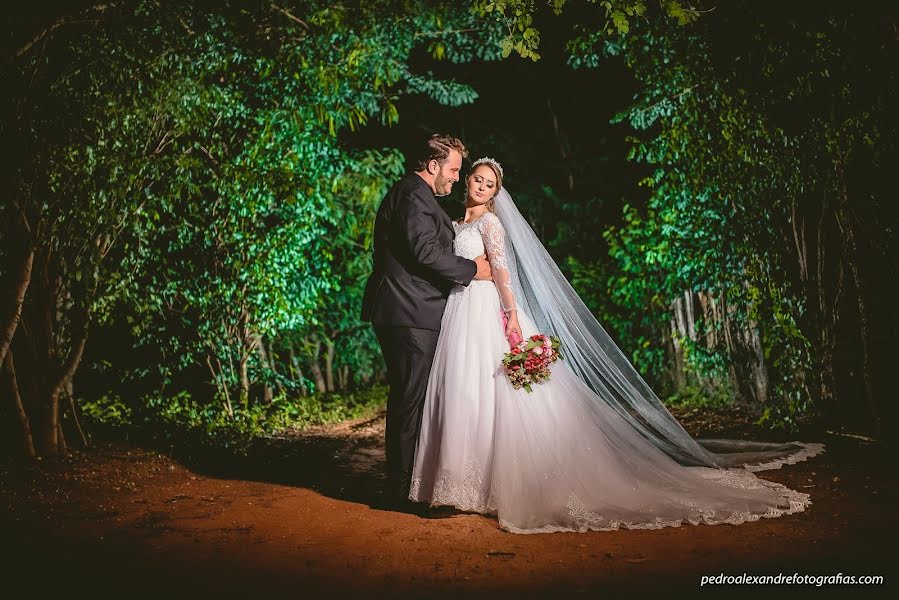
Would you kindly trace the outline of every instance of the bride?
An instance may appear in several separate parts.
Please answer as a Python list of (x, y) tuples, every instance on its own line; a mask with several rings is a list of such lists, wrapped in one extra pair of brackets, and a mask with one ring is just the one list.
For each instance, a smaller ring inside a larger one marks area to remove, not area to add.
[[(502, 529), (516, 533), (658, 528), (686, 524), (736, 524), (803, 511), (811, 503), (808, 495), (759, 478), (753, 472), (798, 462), (823, 451), (822, 444), (776, 444), (722, 440), (694, 440), (665, 408), (574, 292), (502, 187), (503, 167), (490, 157), (476, 160), (467, 179), (466, 217), (455, 223), (454, 253), (470, 259), (487, 252), (495, 281), (472, 281), (468, 287), (456, 286), (449, 295), (429, 379), (409, 496), (410, 500), (496, 516)], [(528, 337), (538, 332), (561, 337), (564, 360), (554, 363), (550, 380), (534, 385), (532, 393), (513, 388), (500, 364), (512, 334)]]

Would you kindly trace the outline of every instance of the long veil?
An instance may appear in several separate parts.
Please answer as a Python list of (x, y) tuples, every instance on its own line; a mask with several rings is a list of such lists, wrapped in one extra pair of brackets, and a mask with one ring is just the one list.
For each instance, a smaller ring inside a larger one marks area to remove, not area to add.
[(513, 289), (519, 307), (531, 317), (541, 332), (558, 336), (562, 341), (566, 361), (575, 374), (595, 392), (593, 401), (602, 402), (612, 408), (644, 437), (679, 463), (694, 466), (721, 467), (744, 467), (751, 472), (772, 469), (804, 460), (823, 451), (823, 444), (798, 442), (774, 443), (718, 439), (693, 439), (671, 414), (612, 340), (576, 293), (517, 208), (508, 192), (502, 188), (496, 198), (495, 211), (506, 232), (506, 252)]

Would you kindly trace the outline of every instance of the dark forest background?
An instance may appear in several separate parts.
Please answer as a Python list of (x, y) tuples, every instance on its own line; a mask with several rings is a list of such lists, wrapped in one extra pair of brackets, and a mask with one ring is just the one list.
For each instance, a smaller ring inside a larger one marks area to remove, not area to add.
[[(529, 2), (131, 2), (32, 3), (7, 12), (3, 54), (3, 119), (0, 353), (0, 439), (8, 455), (50, 455), (108, 432), (241, 450), (254, 439), (292, 427), (361, 415), (384, 403), (384, 367), (372, 330), (358, 319), (361, 289), (370, 270), (372, 221), (381, 197), (405, 168), (410, 149), (433, 131), (461, 136), (475, 158), (488, 154), (504, 164), (506, 186), (579, 293), (631, 360), (669, 404), (714, 409), (737, 403), (753, 411), (764, 425), (792, 432), (811, 423), (895, 441), (898, 422), (890, 382), (899, 318), (895, 300), (899, 267), (899, 201), (895, 193), (899, 32), (896, 10), (849, 2), (648, 3), (637, 1), (555, 3), (559, 10)], [(444, 200), (451, 217), (462, 213), (461, 189)]]

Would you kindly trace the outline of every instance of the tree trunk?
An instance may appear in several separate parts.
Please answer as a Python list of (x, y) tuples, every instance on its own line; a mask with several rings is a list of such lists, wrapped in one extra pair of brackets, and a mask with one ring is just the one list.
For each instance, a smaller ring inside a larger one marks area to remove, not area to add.
[(80, 327), (77, 336), (72, 338), (72, 346), (66, 359), (59, 369), (56, 377), (56, 381), (51, 383), (51, 387), (45, 407), (45, 413), (47, 421), (44, 426), (46, 453), (65, 452), (67, 448), (61, 425), (59, 402), (60, 395), (73, 379), (82, 358), (87, 339), (87, 333), (89, 318), (89, 300), (85, 299), (86, 304), (82, 311)]
[(681, 340), (686, 337), (685, 332), (684, 320), (681, 311), (682, 298), (677, 297), (671, 306), (672, 316), (670, 320), (671, 336), (671, 341), (673, 352), (673, 381), (677, 392), (683, 392), (687, 386), (685, 358)]
[[(68, 449), (60, 417), (60, 394), (71, 388), (73, 379), (84, 353), (90, 319), (90, 303), (96, 288), (99, 267), (94, 263), (93, 284), (83, 296), (80, 311), (73, 304), (69, 288), (64, 287), (64, 278), (69, 276), (59, 254), (48, 246), (39, 246), (32, 252), (27, 302), (23, 302), (20, 307), (22, 327), (16, 330), (24, 335), (21, 346), (16, 341), (19, 373), (16, 379), (19, 401), (26, 415), (31, 415), (28, 424), (32, 441), (41, 455), (49, 456)], [(70, 344), (67, 354), (63, 360), (60, 346), (63, 342)], [(73, 419), (77, 420), (72, 400)], [(27, 380), (23, 389), (21, 379)], [(83, 269), (92, 266), (84, 263)]]
[[(857, 294), (856, 308), (859, 324), (859, 332), (861, 347), (862, 374), (865, 397), (865, 401), (871, 417), (875, 434), (880, 438), (882, 431), (880, 414), (873, 392), (870, 355), (869, 350), (870, 327), (868, 311), (866, 303), (866, 290), (859, 269), (859, 252), (853, 217), (845, 206), (839, 212), (839, 221), (843, 230), (845, 242), (847, 246), (847, 256), (849, 269)], [(844, 205), (847, 201), (844, 188)]]
[[(288, 345), (292, 379), (296, 382), (304, 383), (305, 379), (303, 372), (298, 359), (296, 355), (293, 343), (292, 342)], [(305, 385), (300, 385), (299, 390), (300, 395), (303, 397), (307, 396)]]
[(246, 307), (242, 307), (239, 319), (241, 339), (243, 346), (239, 360), (238, 365), (241, 394), (240, 401), (244, 403), (248, 402), (250, 383), (248, 373), (248, 363), (250, 356), (258, 344), (261, 337), (254, 334), (251, 329), (250, 324), (250, 314)]
[(75, 426), (81, 440), (83, 448), (87, 448), (89, 444), (88, 440), (80, 423), (75, 404), (72, 378), (67, 383), (65, 390), (69, 401), (69, 406)]
[(8, 351), (21, 317), (23, 302), (31, 280), (31, 275), (34, 258), (34, 249), (29, 247), (15, 274), (11, 273), (10, 300), (10, 308), (2, 324), (2, 333), (0, 333), (0, 363)]
[(344, 364), (338, 371), (338, 384), (341, 391), (347, 390), (349, 386), (349, 366)]
[(238, 365), (239, 369), (240, 379), (241, 401), (243, 402), (247, 400), (249, 396), (249, 388), (250, 386), (248, 374), (248, 355), (244, 354), (241, 358)]
[(59, 450), (58, 443), (59, 419), (59, 407), (58, 394), (51, 393), (44, 400), (41, 413), (41, 429), (39, 437), (39, 443), (42, 455), (47, 456), (56, 454)]
[[(269, 367), (275, 377), (276, 387), (278, 388), (279, 394), (284, 395), (284, 387), (281, 381), (277, 368), (278, 362), (278, 358), (273, 349), (274, 345), (273, 339), (269, 344), (267, 350), (263, 348), (267, 355), (269, 362)], [(260, 345), (261, 347), (264, 341), (260, 340)]]
[(828, 300), (825, 278), (825, 260), (827, 256), (825, 241), (825, 215), (827, 211), (825, 194), (825, 203), (818, 220), (816, 241), (817, 245), (816, 262), (815, 288), (811, 294), (817, 297), (821, 364), (819, 381), (820, 399), (825, 402), (833, 402), (836, 396), (836, 376), (835, 353), (842, 295), (844, 291), (846, 251), (840, 252), (837, 263), (836, 290), (831, 301)]
[[(260, 339), (257, 348), (261, 364), (264, 369), (271, 371), (272, 369), (265, 349), (264, 340)], [(264, 383), (263, 398), (264, 403), (269, 404), (272, 402), (273, 396), (273, 391), (270, 385), (266, 382)]]
[(746, 386), (745, 367), (742, 363), (744, 354), (741, 347), (735, 341), (735, 326), (732, 317), (736, 311), (736, 307), (728, 301), (726, 294), (722, 293), (720, 301), (720, 310), (723, 326), (722, 325), (723, 336), (728, 355), (729, 375), (731, 387), (737, 400), (744, 401), (755, 396), (751, 389)]
[(683, 298), (679, 297), (675, 299), (673, 307), (676, 329), (678, 335), (683, 339), (688, 339), (687, 323), (683, 305)]
[(227, 382), (225, 379), (223, 368), (220, 361), (216, 356), (216, 360), (218, 367), (218, 371), (215, 370), (208, 355), (207, 356), (207, 364), (214, 381), (222, 392), (223, 397), (224, 407), (229, 416), (233, 418), (234, 415), (233, 408), (230, 398)]
[(36, 455), (29, 418), (25, 409), (19, 392), (17, 379), (14, 364), (14, 359), (12, 350), (8, 349), (3, 361), (3, 369), (6, 376), (7, 390), (9, 396), (13, 402), (15, 415), (16, 415), (25, 454), (29, 458), (34, 459)]
[(319, 364), (321, 345), (320, 341), (316, 340), (314, 344), (314, 352), (310, 363), (310, 367), (316, 387), (317, 392), (321, 393), (325, 393), (327, 389), (326, 383)]
[(718, 325), (717, 316), (714, 309), (714, 301), (712, 292), (699, 291), (698, 296), (702, 311), (706, 342), (706, 347), (713, 351), (717, 346), (717, 327)]
[(753, 384), (753, 395), (757, 403), (762, 404), (766, 403), (768, 396), (769, 380), (760, 333), (757, 322), (753, 320), (749, 322), (749, 326), (745, 333), (747, 345), (751, 351), (751, 361), (750, 365), (752, 374)]
[(332, 339), (326, 339), (325, 342), (326, 349), (325, 360), (325, 368), (326, 384), (328, 392), (334, 392), (335, 388), (333, 364), (335, 345)]
[(721, 302), (722, 306), (721, 310), (723, 325), (724, 340), (729, 354), (732, 356), (735, 350), (731, 328), (731, 321), (730, 316), (733, 312), (732, 306), (727, 300), (726, 296), (722, 294)]
[[(791, 223), (794, 243), (796, 249), (799, 266), (800, 279), (803, 283), (808, 281), (809, 274), (807, 255), (808, 255), (805, 238), (805, 218), (797, 215), (797, 207), (794, 200), (791, 206)], [(801, 218), (801, 226), (797, 223)]]
[(690, 340), (695, 342), (698, 338), (695, 327), (693, 295), (691, 291), (685, 289), (684, 294), (684, 302), (686, 319), (687, 333)]
[(43, 247), (36, 255), (34, 269), (35, 278), (31, 288), (29, 312), (30, 319), (23, 324), (29, 331), (29, 339), (35, 350), (35, 362), (32, 366), (33, 373), (40, 375), (36, 379), (36, 396), (33, 400), (37, 417), (36, 438), (39, 453), (44, 456), (54, 455), (58, 449), (59, 411), (58, 392), (56, 384), (59, 369), (54, 318), (58, 293), (57, 265), (53, 251)]
[[(821, 314), (822, 319), (821, 328), (821, 370), (819, 379), (820, 393), (821, 400), (825, 402), (832, 402), (836, 396), (836, 375), (838, 367), (836, 363), (836, 345), (838, 340), (837, 333), (839, 329), (840, 316), (844, 293), (847, 274), (844, 264), (846, 260), (846, 252), (842, 252), (838, 263), (836, 281), (836, 288), (830, 310), (823, 310)], [(820, 283), (818, 287), (824, 287)]]
[(60, 419), (58, 420), (57, 441), (57, 452), (65, 454), (68, 450), (68, 445), (66, 439), (64, 435), (62, 424), (62, 420)]

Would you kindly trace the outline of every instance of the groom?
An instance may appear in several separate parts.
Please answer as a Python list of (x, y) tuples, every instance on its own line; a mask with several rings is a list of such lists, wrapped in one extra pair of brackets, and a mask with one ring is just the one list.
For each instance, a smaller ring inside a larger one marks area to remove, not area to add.
[(417, 152), (415, 170), (394, 184), (382, 201), (375, 218), (373, 271), (366, 285), (362, 305), (362, 320), (373, 324), (386, 363), (389, 388), (385, 442), (390, 496), (394, 506), (410, 508), (408, 499), (414, 456), (420, 428), (426, 388), (447, 297), (452, 284), (468, 285), (472, 279), (491, 279), (490, 267), (484, 255), (472, 261), (453, 254), (454, 231), (450, 219), (437, 203), (435, 197), (449, 194), (454, 182), (458, 181), (463, 158), (469, 154), (461, 141), (451, 136), (435, 134), (431, 136)]

